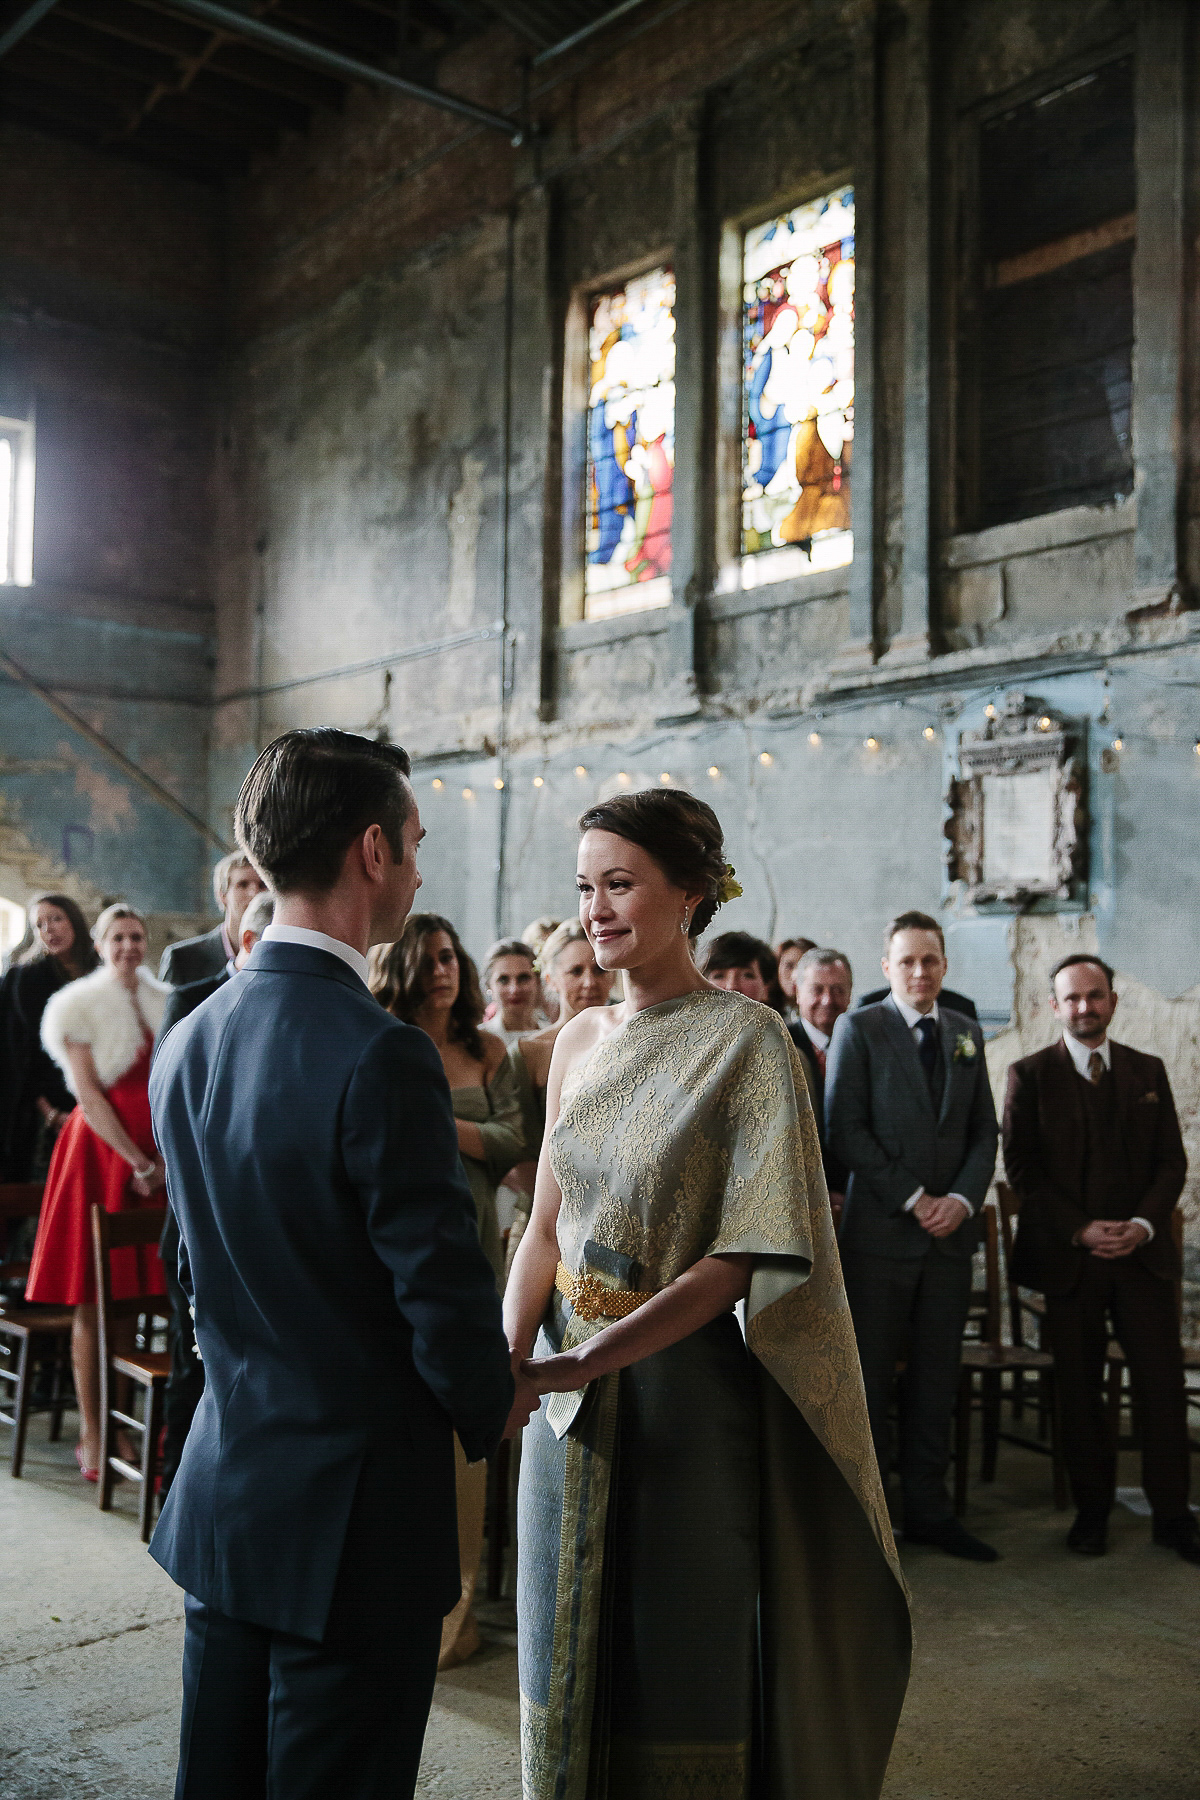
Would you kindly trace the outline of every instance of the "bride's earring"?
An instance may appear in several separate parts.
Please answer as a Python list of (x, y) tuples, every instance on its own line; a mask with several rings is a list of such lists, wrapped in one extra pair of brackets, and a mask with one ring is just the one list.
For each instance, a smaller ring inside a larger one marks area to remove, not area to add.
[(686, 909), (684, 915), (680, 928), (683, 935), (687, 936), (690, 914)]

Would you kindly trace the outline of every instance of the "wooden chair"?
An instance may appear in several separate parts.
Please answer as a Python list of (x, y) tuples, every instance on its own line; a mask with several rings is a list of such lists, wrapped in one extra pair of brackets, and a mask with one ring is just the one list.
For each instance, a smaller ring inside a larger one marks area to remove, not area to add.
[[(10, 1469), (13, 1478), (21, 1477), (29, 1418), (36, 1414), (50, 1413), (49, 1438), (59, 1440), (63, 1413), (74, 1401), (69, 1378), (70, 1349), (73, 1309), (0, 1302), (0, 1381), (8, 1385), (3, 1391), (9, 1410), (0, 1410), (0, 1421), (13, 1429)], [(41, 1183), (0, 1185), (0, 1226), (38, 1216), (44, 1189)], [(50, 1399), (35, 1401), (32, 1394), (37, 1369), (50, 1373)], [(0, 1281), (24, 1278), (29, 1265), (6, 1261), (0, 1265)]]
[[(1008, 1279), (1006, 1292), (1010, 1341), (1015, 1345), (1039, 1349), (1043, 1348), (1042, 1336), (1046, 1302), (1041, 1294), (1022, 1290)], [(1006, 1275), (1011, 1268), (1015, 1238), (1015, 1224), (1020, 1214), (1020, 1199), (1009, 1183), (998, 1181), (995, 1185), (1003, 1264)], [(1017, 1420), (1023, 1416), (1025, 1401), (1025, 1372), (1015, 1371), (1009, 1395), (1012, 1419)], [(1038, 1378), (1038, 1437), (1044, 1444), (1049, 1439), (1049, 1414), (1046, 1402), (1046, 1385)]]
[(1061, 1453), (1053, 1358), (1050, 1353), (1018, 1343), (1003, 1342), (1003, 1289), (1000, 1259), (999, 1208), (989, 1203), (983, 1208), (984, 1250), (988, 1297), (985, 1335), (981, 1340), (964, 1342), (955, 1428), (955, 1511), (960, 1517), (966, 1511), (971, 1417), (975, 1401), (975, 1377), (980, 1377), (983, 1436), (981, 1480), (994, 1481), (999, 1441), (1003, 1440), (1044, 1454), (1048, 1446), (1027, 1436), (1000, 1431), (1003, 1379), (1007, 1373), (1014, 1382), (1035, 1371), (1043, 1388), (1049, 1420), (1055, 1506), (1062, 1511), (1067, 1505), (1066, 1475)]
[[(170, 1354), (145, 1348), (117, 1349), (114, 1340), (114, 1324), (119, 1318), (169, 1318), (169, 1302), (165, 1294), (139, 1294), (114, 1300), (112, 1292), (110, 1251), (133, 1246), (156, 1246), (165, 1222), (165, 1207), (135, 1209), (114, 1213), (92, 1206), (92, 1232), (96, 1279), (99, 1352), (101, 1420), (98, 1496), (100, 1510), (110, 1510), (116, 1475), (141, 1483), (139, 1522), (142, 1541), (149, 1541), (153, 1520), (165, 1391), (171, 1364)], [(143, 1419), (118, 1409), (112, 1398), (114, 1383), (122, 1377), (144, 1390)], [(112, 1449), (116, 1425), (141, 1433), (141, 1457), (139, 1467), (123, 1459)]]

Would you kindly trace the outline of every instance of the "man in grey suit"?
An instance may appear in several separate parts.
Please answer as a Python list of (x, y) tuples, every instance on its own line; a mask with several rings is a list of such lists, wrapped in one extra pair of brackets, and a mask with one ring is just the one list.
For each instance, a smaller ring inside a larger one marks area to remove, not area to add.
[(169, 944), (162, 954), (158, 978), (176, 988), (200, 981), (222, 977), (229, 972), (239, 949), (241, 919), (251, 901), (265, 890), (265, 884), (243, 851), (237, 850), (221, 858), (213, 868), (213, 893), (224, 915), (220, 924), (208, 933)]
[(885, 1480), (890, 1464), (888, 1413), (897, 1363), (904, 1358), (899, 1468), (905, 1537), (972, 1560), (993, 1561), (997, 1552), (967, 1532), (953, 1515), (946, 1477), (979, 1214), (994, 1170), (998, 1130), (979, 1024), (937, 1003), (947, 966), (942, 931), (934, 917), (909, 911), (890, 921), (882, 966), (892, 991), (884, 1001), (841, 1015), (835, 1026), (826, 1062), (826, 1131), (832, 1152), (850, 1170), (840, 1234), (844, 1276), (858, 1343), (876, 1452)]

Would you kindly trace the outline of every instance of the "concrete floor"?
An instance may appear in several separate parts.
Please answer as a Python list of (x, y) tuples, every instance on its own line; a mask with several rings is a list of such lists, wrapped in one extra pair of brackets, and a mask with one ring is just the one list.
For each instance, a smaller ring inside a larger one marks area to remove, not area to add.
[[(1095, 1562), (1068, 1556), (1061, 1544), (1068, 1518), (1053, 1513), (1044, 1459), (1003, 1446), (999, 1482), (990, 1490), (974, 1487), (969, 1524), (1001, 1548), (1003, 1561), (981, 1569), (916, 1547), (903, 1553), (914, 1597), (917, 1644), (914, 1674), (885, 1792), (887, 1800), (1194, 1800), (1200, 1793), (1200, 1571), (1149, 1545), (1149, 1521), (1117, 1509), (1109, 1557)], [(139, 1545), (130, 1490), (119, 1494), (115, 1515), (101, 1515), (77, 1476), (69, 1445), (50, 1446), (37, 1421), (22, 1482), (0, 1477), (0, 1790), (5, 1800), (166, 1800), (172, 1789), (182, 1615), (178, 1593)], [(444, 1800), (519, 1800), (518, 1716), (511, 1614), (487, 1608), (486, 1645), (476, 1660), (439, 1680), (418, 1792)]]

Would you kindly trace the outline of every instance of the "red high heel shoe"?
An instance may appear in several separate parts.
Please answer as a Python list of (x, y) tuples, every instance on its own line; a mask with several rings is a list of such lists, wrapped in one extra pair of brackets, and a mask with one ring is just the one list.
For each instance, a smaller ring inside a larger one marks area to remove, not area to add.
[(87, 1469), (84, 1465), (81, 1446), (77, 1444), (75, 1448), (75, 1456), (81, 1475), (85, 1481), (95, 1484), (99, 1482), (99, 1469)]

